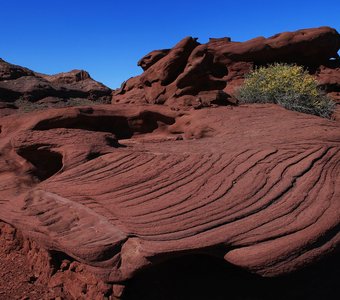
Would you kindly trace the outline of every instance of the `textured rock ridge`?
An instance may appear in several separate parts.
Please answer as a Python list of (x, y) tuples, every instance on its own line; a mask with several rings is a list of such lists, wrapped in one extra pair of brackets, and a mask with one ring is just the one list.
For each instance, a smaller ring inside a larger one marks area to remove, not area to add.
[(183, 106), (191, 106), (198, 107), (214, 105), (226, 105), (235, 103), (234, 94), (236, 89), (242, 82), (245, 74), (254, 67), (275, 62), (297, 63), (309, 69), (311, 73), (316, 74), (321, 86), (328, 91), (332, 92), (331, 96), (337, 99), (339, 91), (339, 58), (337, 53), (340, 48), (340, 35), (336, 30), (328, 27), (315, 28), (281, 33), (268, 38), (260, 37), (244, 42), (234, 42), (229, 38), (211, 38), (207, 44), (199, 44), (195, 39), (188, 37), (179, 42), (174, 48), (170, 49), (153, 51), (142, 58), (137, 64), (143, 68), (144, 73), (125, 82), (119, 90), (115, 92), (111, 103), (146, 103), (167, 104), (174, 107)]
[(339, 247), (340, 147), (340, 123), (283, 109), (275, 105), (254, 105), (235, 107), (223, 107), (177, 112), (163, 106), (98, 105), (94, 107), (82, 107), (50, 110), (1, 118), (0, 123), (0, 219), (13, 226), (48, 252), (56, 251), (76, 261), (105, 283), (114, 285), (112, 294), (120, 295), (125, 284), (139, 272), (175, 257), (194, 253), (217, 257), (252, 273), (267, 277), (281, 276), (306, 267), (337, 251)]

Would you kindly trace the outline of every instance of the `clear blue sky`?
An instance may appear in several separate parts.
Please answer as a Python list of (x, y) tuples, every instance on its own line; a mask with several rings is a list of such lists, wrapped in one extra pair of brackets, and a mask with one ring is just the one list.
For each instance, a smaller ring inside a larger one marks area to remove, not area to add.
[(292, 0), (280, 1), (272, 0), (254, 1), (248, 0), (238, 1), (196, 0), (148, 1), (98, 0), (94, 1), (82, 0), (0, 0), (0, 38), (0, 57), (12, 63), (28, 67), (36, 71), (51, 74), (78, 68), (88, 70), (93, 78), (113, 88), (119, 87), (122, 82), (132, 76), (140, 74), (141, 70), (136, 64), (141, 57), (152, 50), (171, 47), (185, 36), (198, 37), (200, 42), (206, 42), (209, 37), (218, 37), (229, 36), (236, 41), (243, 41), (258, 36), (267, 37), (279, 32), (328, 25), (340, 31), (340, 0)]

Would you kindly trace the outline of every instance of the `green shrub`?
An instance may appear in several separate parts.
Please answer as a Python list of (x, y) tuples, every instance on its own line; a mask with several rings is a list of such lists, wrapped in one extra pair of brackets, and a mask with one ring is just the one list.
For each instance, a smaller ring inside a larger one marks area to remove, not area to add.
[(309, 75), (301, 66), (277, 63), (266, 67), (260, 67), (247, 74), (244, 83), (238, 91), (236, 96), (241, 103), (276, 103), (288, 109), (329, 118), (335, 107), (335, 103), (320, 91), (313, 76)]

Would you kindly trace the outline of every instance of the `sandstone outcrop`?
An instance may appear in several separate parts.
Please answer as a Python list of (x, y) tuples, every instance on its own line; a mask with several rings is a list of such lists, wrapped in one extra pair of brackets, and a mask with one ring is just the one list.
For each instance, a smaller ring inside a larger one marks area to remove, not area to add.
[[(338, 296), (340, 233), (340, 109), (336, 110), (335, 119), (331, 120), (287, 110), (274, 104), (237, 105), (234, 94), (251, 68), (277, 61), (304, 65), (317, 79), (321, 88), (337, 101), (340, 94), (339, 34), (333, 28), (322, 27), (279, 34), (269, 38), (259, 37), (243, 43), (234, 42), (229, 38), (211, 38), (207, 44), (200, 44), (196, 38), (186, 37), (173, 48), (153, 51), (137, 62), (145, 72), (123, 83), (121, 89), (114, 91), (93, 80), (87, 72), (79, 70), (53, 75), (45, 75), (0, 60), (0, 299), (93, 299), (224, 299), (331, 299)], [(112, 103), (40, 110), (24, 113), (17, 107), (21, 102), (47, 106), (78, 99)]]
[(166, 104), (173, 107), (191, 106), (195, 107), (210, 106), (215, 104), (226, 105), (235, 103), (235, 91), (242, 83), (245, 74), (255, 67), (275, 62), (296, 63), (304, 66), (320, 80), (320, 85), (332, 96), (336, 96), (340, 92), (339, 83), (339, 58), (337, 53), (340, 48), (340, 35), (336, 30), (328, 27), (313, 28), (278, 34), (268, 38), (260, 37), (244, 42), (234, 42), (229, 38), (211, 39), (205, 44), (200, 44), (194, 38), (188, 37), (179, 42), (175, 47), (169, 50), (153, 51), (141, 59), (137, 64), (143, 68), (144, 73), (125, 82), (120, 89), (115, 92), (111, 103), (139, 103)]
[[(35, 243), (52, 257), (57, 253), (80, 264), (86, 274), (91, 274), (112, 287), (112, 293), (118, 296), (122, 294), (124, 285), (139, 272), (180, 256), (197, 254), (216, 257), (251, 273), (266, 277), (277, 277), (305, 268), (339, 250), (340, 170), (340, 126), (337, 122), (286, 110), (276, 105), (257, 105), (209, 108), (204, 110), (174, 111), (163, 106), (97, 105), (99, 106), (58, 109), (3, 117), (0, 121), (0, 219), (18, 229), (25, 238)], [(89, 283), (88, 288), (77, 290), (77, 299), (91, 299), (95, 292)], [(64, 273), (57, 276), (61, 286), (68, 277)]]
[(340, 104), (340, 64), (339, 67), (330, 68), (323, 66), (322, 66), (318, 69), (316, 74), (316, 78), (319, 83), (320, 87), (328, 93), (328, 94), (336, 103)]

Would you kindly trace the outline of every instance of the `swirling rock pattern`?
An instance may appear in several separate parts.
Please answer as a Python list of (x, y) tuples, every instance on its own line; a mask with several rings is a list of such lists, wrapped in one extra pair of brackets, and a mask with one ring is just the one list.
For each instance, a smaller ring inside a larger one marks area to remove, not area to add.
[(279, 276), (302, 268), (339, 249), (340, 199), (340, 126), (337, 122), (286, 110), (275, 105), (254, 105), (235, 107), (222, 107), (182, 112), (174, 111), (162, 106), (104, 106), (58, 109), (6, 117), (0, 119), (0, 219), (14, 226), (45, 249), (62, 252), (83, 264), (106, 282), (121, 283), (134, 276), (137, 271), (169, 258), (187, 253), (204, 253), (222, 258), (235, 265), (262, 276)]

